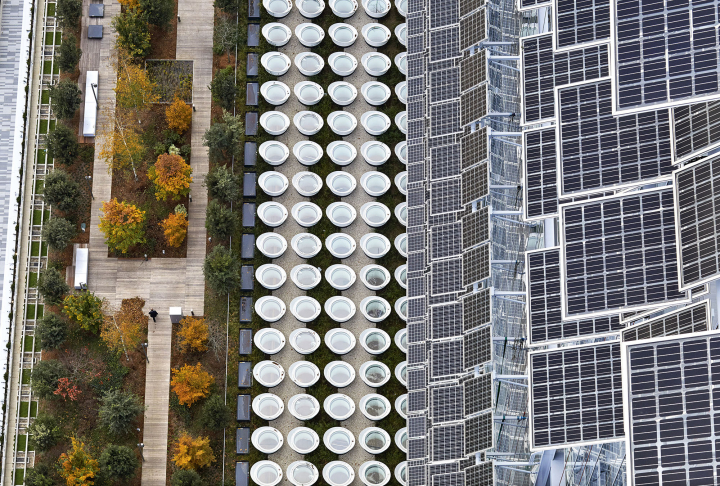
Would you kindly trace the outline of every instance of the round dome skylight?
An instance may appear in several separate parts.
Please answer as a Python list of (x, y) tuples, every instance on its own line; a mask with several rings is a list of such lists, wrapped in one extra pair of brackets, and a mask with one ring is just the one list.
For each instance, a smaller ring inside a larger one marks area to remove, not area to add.
[(338, 393), (329, 395), (324, 401), (323, 408), (333, 419), (341, 421), (348, 419), (354, 412), (356, 407), (351, 397)]
[(308, 361), (298, 361), (291, 365), (288, 371), (288, 375), (293, 382), (300, 387), (306, 388), (315, 384), (320, 379), (320, 370), (316, 365)]
[(311, 353), (318, 349), (321, 343), (321, 338), (314, 330), (307, 328), (299, 328), (292, 331), (288, 340), (293, 349), (300, 354), (306, 355)]
[(261, 452), (268, 454), (274, 453), (281, 448), (284, 442), (283, 436), (279, 430), (273, 427), (268, 427), (266, 426), (257, 428), (252, 434), (251, 439), (253, 446)]
[(334, 354), (343, 355), (351, 351), (356, 346), (356, 340), (352, 332), (347, 329), (341, 328), (334, 328), (326, 333), (324, 339), (325, 343)]

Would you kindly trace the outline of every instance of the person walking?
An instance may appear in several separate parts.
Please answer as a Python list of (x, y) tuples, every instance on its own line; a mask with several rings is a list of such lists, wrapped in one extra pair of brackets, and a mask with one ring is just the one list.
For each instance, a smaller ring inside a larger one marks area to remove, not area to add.
[(156, 323), (156, 318), (158, 314), (158, 312), (151, 308), (150, 313), (149, 311), (149, 316), (152, 317), (154, 323), (155, 321)]

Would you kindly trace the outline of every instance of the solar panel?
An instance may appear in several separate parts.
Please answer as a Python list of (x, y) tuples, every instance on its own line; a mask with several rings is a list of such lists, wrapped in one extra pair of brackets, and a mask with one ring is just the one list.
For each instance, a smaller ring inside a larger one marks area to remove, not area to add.
[(555, 26), (555, 44), (557, 49), (572, 48), (576, 46), (610, 38), (610, 0), (555, 0), (554, 4)]
[(485, 0), (459, 0), (460, 13), (460, 17), (464, 17), (475, 10), (481, 7), (485, 4)]
[(551, 248), (526, 252), (527, 294), (527, 316), (529, 341), (531, 345), (556, 341), (584, 338), (594, 335), (620, 331), (624, 326), (617, 315), (578, 320), (562, 320), (561, 299), (560, 248)]
[(421, 272), (425, 269), (425, 251), (417, 251), (419, 252), (408, 253), (408, 273)]
[(524, 180), (525, 196), (524, 201), (526, 218), (544, 218), (558, 213), (557, 163), (555, 141), (555, 127), (536, 129), (523, 132), (523, 147), (525, 154), (525, 163)]
[(420, 415), (415, 415), (407, 417), (407, 429), (409, 438), (423, 437), (427, 435), (428, 427), (426, 414)]
[(471, 90), (462, 93), (460, 99), (462, 108), (461, 111), (461, 119), (460, 121), (463, 126), (487, 116), (488, 112), (488, 83), (484, 83)]
[(431, 262), (431, 295), (440, 295), (453, 292), (458, 292), (463, 290), (462, 279), (462, 258), (454, 258), (454, 259), (435, 261)]
[(465, 334), (463, 338), (464, 340), (464, 368), (468, 370), (492, 360), (491, 349), (491, 343), (490, 326), (486, 326)]
[(430, 362), (431, 368), (431, 379), (448, 378), (455, 376), (463, 372), (463, 339), (433, 342), (431, 344), (431, 358)]
[(692, 305), (661, 316), (654, 319), (650, 319), (628, 328), (622, 332), (622, 337), (623, 341), (634, 341), (653, 338), (700, 332), (709, 330), (709, 303), (708, 300)]
[(458, 23), (460, 14), (458, 2), (448, 2), (444, 0), (429, 0), (427, 9), (429, 13), (430, 25), (430, 29), (434, 29), (447, 26)]
[(465, 406), (465, 412), (466, 416), (470, 416), (482, 411), (487, 410), (492, 408), (492, 377), (489, 373), (466, 380), (463, 384), (464, 388)]
[(464, 486), (465, 482), (465, 472), (457, 472), (455, 473), (449, 473), (432, 476), (432, 486)]
[(462, 231), (461, 222), (446, 225), (436, 226), (431, 229), (431, 258), (432, 260), (461, 255), (462, 241), (461, 237)]
[(424, 185), (419, 185), (414, 187), (409, 187), (407, 190), (407, 195), (406, 200), (408, 208), (409, 207), (423, 206), (425, 203), (426, 194)]
[(490, 244), (488, 243), (464, 252), (462, 257), (463, 279), (463, 286), (466, 287), (485, 279), (490, 276)]
[(462, 299), (463, 307), (463, 330), (468, 331), (490, 322), (491, 318), (490, 290), (487, 288), (468, 294)]
[(485, 49), (481, 49), (466, 57), (460, 62), (460, 91), (463, 92), (475, 87), (484, 82), (487, 81), (487, 52)]
[(419, 297), (421, 298), (407, 299), (408, 307), (408, 319), (420, 318), (425, 316), (427, 311), (427, 302), (425, 297)]
[(426, 324), (423, 320), (419, 322), (411, 322), (407, 324), (408, 334), (408, 343), (418, 343), (426, 341)]
[(423, 438), (408, 439), (408, 451), (407, 455), (408, 459), (412, 460), (419, 459), (427, 457), (427, 439), (423, 437)]
[(494, 486), (493, 466), (492, 462), (484, 462), (482, 463), (473, 465), (465, 470), (465, 481), (466, 486)]
[(622, 380), (620, 346), (619, 342), (604, 342), (595, 344), (541, 351), (529, 354), (530, 366), (529, 382), (531, 395), (530, 399), (531, 443), (534, 450), (552, 447), (585, 444), (622, 438), (624, 434), (623, 419)]
[(679, 163), (701, 154), (720, 147), (720, 100), (689, 105), (678, 106), (671, 109), (671, 121), (674, 163)]
[(454, 473), (460, 472), (459, 461), (452, 461), (454, 462), (430, 463), (428, 465), (428, 474), (430, 477), (443, 474)]
[[(423, 76), (426, 70), (425, 63), (425, 57), (421, 54), (408, 54), (407, 61), (408, 59), (408, 78), (413, 77), (419, 76)], [(417, 36), (421, 43), (424, 36)], [(407, 40), (410, 42), (410, 39), (415, 39), (412, 37)]]
[(438, 387), (430, 389), (431, 399), (431, 418), (433, 425), (461, 420), (464, 418), (464, 391), (462, 385), (455, 385), (451, 386)]
[(636, 183), (670, 174), (673, 168), (671, 158), (669, 116), (668, 109), (614, 117), (611, 108), (611, 82), (606, 80), (558, 88), (557, 154), (561, 173), (560, 195), (565, 195)]
[(434, 215), (460, 211), (463, 209), (460, 194), (462, 185), (462, 181), (461, 177), (454, 177), (430, 183), (430, 214)]
[(407, 247), (409, 252), (415, 252), (420, 251), (425, 248), (426, 244), (426, 233), (424, 231), (420, 232), (408, 233), (408, 240)]
[(675, 210), (679, 250), (680, 288), (687, 289), (715, 278), (720, 274), (720, 249), (716, 236), (720, 231), (720, 208), (716, 209), (716, 195), (720, 188), (720, 157), (710, 157), (685, 167), (675, 172), (676, 206)]
[(420, 119), (416, 120), (408, 120), (408, 130), (407, 137), (408, 145), (412, 145), (415, 143), (422, 143), (425, 135), (425, 119)]
[(461, 139), (462, 159), (462, 166), (463, 170), (476, 165), (488, 159), (489, 157), (488, 129), (484, 127), (470, 133)]
[[(415, 368), (411, 368), (407, 370), (407, 384), (408, 390), (414, 391), (415, 390), (425, 389), (427, 386), (427, 380), (426, 371), (425, 367), (419, 367)], [(421, 344), (424, 346), (424, 343)]]
[(447, 461), (462, 458), (465, 454), (463, 446), (465, 442), (464, 423), (457, 424), (438, 427), (433, 427), (431, 432), (432, 436), (432, 448), (431, 461)]
[(436, 340), (457, 337), (462, 335), (463, 331), (463, 310), (461, 302), (455, 302), (448, 305), (434, 306), (430, 307), (430, 326), (431, 334), (430, 339)]
[(462, 182), (462, 204), (465, 205), (488, 195), (489, 191), (489, 187), (488, 183), (489, 179), (489, 166), (486, 162), (474, 166), (463, 173)]
[(457, 143), (433, 148), (430, 151), (430, 165), (431, 169), (430, 174), (431, 179), (434, 180), (460, 175), (462, 163), (461, 152), (461, 145)]
[(464, 215), (462, 221), (462, 249), (467, 249), (489, 240), (489, 219), (488, 206)]
[(720, 464), (717, 437), (720, 414), (717, 410), (717, 402), (720, 398), (720, 339), (717, 331), (700, 334), (627, 343), (623, 354), (626, 384), (624, 389), (627, 419), (626, 431), (628, 440), (628, 479), (634, 485), (716, 484), (716, 472)]
[(668, 303), (687, 301), (686, 293), (678, 291), (677, 263), (674, 214), (670, 210), (673, 205), (672, 187), (663, 187), (655, 189), (609, 197), (561, 206), (560, 235), (563, 244), (561, 253), (563, 284), (563, 318), (612, 314), (643, 308), (659, 307)]
[(461, 132), (462, 130), (459, 120), (460, 116), (460, 100), (452, 101), (430, 106), (430, 132), (432, 137)]
[(460, 20), (460, 50), (465, 50), (480, 43), (487, 38), (486, 12), (484, 8), (480, 8)]
[(435, 103), (445, 101), (459, 97), (459, 90), (460, 68), (456, 67), (430, 73), (430, 94), (429, 103)]
[(431, 62), (455, 58), (461, 56), (460, 47), (460, 26), (456, 24), (451, 26), (429, 31), (430, 57)]
[(555, 117), (555, 88), (561, 86), (608, 76), (608, 45), (605, 44), (562, 52), (553, 52), (552, 32), (538, 36), (528, 37), (521, 40), (522, 44), (522, 65), (521, 70), (522, 76), (523, 112), (523, 123), (528, 124), (536, 123), (541, 120), (547, 120)]
[[(408, 345), (407, 356), (407, 362), (408, 366), (420, 365), (426, 363), (428, 359), (427, 354), (427, 348), (426, 343), (414, 343)], [(409, 384), (407, 388), (411, 389)]]
[(421, 412), (427, 408), (426, 399), (426, 389), (422, 389), (424, 390), (410, 391), (408, 393), (408, 413)]
[(407, 38), (407, 51), (409, 56), (416, 55), (420, 55), (423, 53), (425, 46), (425, 36), (419, 35), (421, 36), (412, 36)]
[(426, 295), (426, 279), (425, 275), (420, 277), (410, 278), (407, 279), (407, 297), (417, 297)]
[(465, 452), (468, 454), (473, 454), (491, 448), (493, 445), (492, 410), (467, 419), (465, 423)]
[(408, 460), (408, 486), (422, 486), (426, 485), (426, 471), (425, 460)]
[(613, 37), (613, 54), (618, 75), (614, 77), (617, 110), (628, 111), (651, 108), (661, 105), (678, 104), (716, 99), (720, 96), (720, 84), (718, 80), (718, 57), (720, 50), (718, 45), (717, 18), (718, 0), (703, 2), (671, 2), (666, 6), (653, 0), (641, 0), (637, 2), (617, 3), (614, 8)]
[[(415, 77), (407, 79), (407, 91), (408, 97), (412, 97), (414, 98), (419, 97), (423, 95), (425, 91), (425, 86), (424, 77)], [(442, 101), (441, 99), (437, 101)]]

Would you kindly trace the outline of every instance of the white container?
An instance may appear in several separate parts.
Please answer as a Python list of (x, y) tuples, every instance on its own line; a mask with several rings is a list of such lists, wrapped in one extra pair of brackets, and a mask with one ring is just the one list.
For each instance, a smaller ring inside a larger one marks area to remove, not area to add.
[(252, 406), (253, 412), (265, 420), (274, 420), (280, 416), (284, 410), (284, 405), (282, 399), (276, 395), (271, 393), (264, 393), (255, 397), (252, 402)]
[(330, 84), (328, 88), (328, 93), (334, 103), (343, 106), (349, 105), (357, 98), (357, 89), (350, 83), (343, 81), (337, 81)]
[(319, 84), (309, 81), (303, 81), (294, 85), (294, 92), (299, 101), (306, 106), (311, 106), (317, 104), (321, 100), (324, 95), (324, 90)]
[(358, 65), (358, 61), (352, 54), (345, 52), (334, 52), (328, 58), (328, 64), (334, 73), (340, 76), (346, 77), (352, 75), (355, 71)]
[(359, 443), (364, 450), (371, 454), (379, 454), (388, 449), (391, 444), (391, 439), (388, 433), (380, 427), (369, 427), (360, 431), (359, 439)]
[(403, 171), (395, 175), (394, 181), (395, 185), (402, 194), (407, 195), (407, 171)]
[(324, 339), (325, 343), (334, 354), (343, 355), (348, 353), (356, 346), (356, 340), (352, 332), (347, 329), (341, 328), (334, 328), (326, 333)]
[(252, 465), (250, 472), (250, 476), (253, 482), (261, 486), (275, 486), (283, 479), (283, 472), (279, 465), (272, 461), (266, 460), (262, 460)]
[(256, 270), (255, 275), (256, 280), (266, 289), (273, 290), (280, 288), (286, 280), (287, 276), (285, 271), (281, 266), (273, 264), (263, 264)]
[(327, 154), (334, 163), (340, 166), (347, 166), (355, 160), (357, 156), (357, 151), (354, 146), (350, 143), (342, 140), (338, 140), (330, 143), (327, 147)]
[[(397, 267), (394, 273), (394, 276), (399, 285), (403, 288), (407, 289), (407, 264), (404, 264), (398, 267)], [(397, 250), (397, 244), (396, 247)]]
[(289, 99), (290, 93), (290, 89), (285, 83), (278, 81), (269, 81), (262, 84), (260, 88), (260, 92), (266, 102), (272, 105), (277, 106), (284, 104)]
[(407, 257), (408, 252), (407, 251), (407, 233), (400, 233), (394, 240), (394, 245), (396, 249), (403, 257)]
[(337, 454), (344, 454), (350, 451), (355, 446), (355, 439), (351, 431), (342, 427), (332, 427), (325, 432), (323, 438), (323, 443), (328, 449)]
[(291, 0), (263, 0), (263, 5), (267, 12), (273, 17), (278, 18), (282, 18), (288, 15), (292, 9), (292, 4)]
[(366, 486), (384, 486), (391, 480), (391, 474), (389, 468), (381, 462), (377, 461), (367, 461), (361, 465), (358, 472), (358, 476)]
[(330, 26), (328, 30), (330, 37), (334, 44), (340, 47), (348, 47), (355, 43), (358, 36), (358, 33), (354, 26), (346, 23), (335, 23)]
[(264, 453), (269, 454), (273, 453), (280, 449), (284, 442), (283, 437), (280, 431), (273, 427), (268, 427), (266, 426), (257, 428), (253, 433), (251, 437), (251, 442), (256, 449)]
[(324, 310), (335, 322), (342, 323), (347, 321), (353, 317), (356, 311), (355, 304), (349, 298), (341, 296), (334, 296), (327, 300), (324, 305)]
[(355, 475), (352, 467), (348, 464), (342, 461), (332, 461), (325, 465), (322, 472), (323, 478), (330, 486), (349, 486), (354, 481)]
[[(361, 217), (367, 225), (374, 228), (378, 228), (384, 225), (390, 218), (391, 214), (389, 209), (384, 204), (374, 201), (366, 203), (361, 207), (360, 212)], [(389, 241), (388, 246), (389, 248)]]
[(315, 195), (319, 192), (323, 185), (322, 178), (318, 175), (314, 173), (306, 171), (297, 172), (293, 177), (292, 183), (297, 192), (303, 196), (307, 197), (311, 197)]
[(406, 141), (402, 141), (395, 145), (394, 152), (396, 155), (402, 164), (407, 165), (408, 150)]
[(403, 226), (407, 226), (407, 202), (403, 202), (395, 206), (394, 211), (395, 215), (398, 220)]
[(326, 215), (335, 226), (342, 228), (346, 227), (353, 223), (356, 218), (357, 213), (352, 205), (344, 202), (333, 202), (326, 209)]
[(299, 225), (307, 228), (313, 226), (319, 222), (322, 217), (322, 209), (317, 205), (308, 201), (302, 201), (295, 204), (292, 209), (292, 215), (293, 217)]
[(296, 452), (300, 454), (308, 454), (317, 448), (320, 443), (320, 439), (315, 431), (307, 427), (296, 427), (288, 433), (287, 441), (289, 446)]
[[(378, 328), (366, 328), (361, 334), (359, 340), (361, 345), (369, 354), (378, 355), (388, 350), (391, 344), (391, 338), (386, 332)], [(367, 308), (371, 306), (375, 306), (376, 303), (369, 301), (363, 306), (361, 302), (361, 308)], [(364, 301), (368, 299), (380, 299), (379, 297), (371, 296), (363, 300)], [(386, 304), (386, 300), (382, 305)]]
[(369, 111), (362, 114), (361, 117), (361, 123), (366, 132), (371, 135), (378, 136), (386, 132), (391, 127), (391, 122), (389, 118), (385, 113), (378, 111)]
[(394, 339), (395, 344), (399, 348), (402, 353), (406, 354), (408, 347), (407, 332), (407, 328), (403, 328), (396, 333)]
[[(294, 461), (287, 467), (287, 478), (294, 486), (310, 486), (319, 480), (320, 475), (315, 465), (307, 461)], [(290, 442), (290, 437), (287, 441)]]
[(282, 332), (273, 328), (264, 328), (255, 333), (254, 339), (255, 346), (259, 348), (263, 353), (270, 355), (276, 354), (283, 349), (286, 341)]
[(395, 0), (395, 5), (398, 11), (401, 16), (406, 17), (407, 15), (408, 0)]
[(291, 365), (288, 371), (289, 378), (297, 385), (304, 388), (310, 387), (318, 381), (321, 375), (318, 367), (314, 364), (308, 361), (298, 361)]
[(302, 290), (310, 290), (316, 287), (320, 283), (322, 276), (320, 271), (318, 268), (308, 264), (301, 264), (293, 267), (290, 273), (291, 279), (296, 286)]
[(311, 136), (317, 133), (321, 129), (324, 124), (322, 117), (316, 113), (311, 111), (300, 111), (294, 115), (293, 122), (299, 132), (304, 135)]
[(343, 388), (349, 385), (354, 381), (356, 374), (351, 364), (345, 361), (332, 361), (325, 366), (324, 371), (324, 376), (329, 383), (335, 387)]
[(318, 237), (310, 233), (301, 233), (294, 235), (291, 241), (291, 245), (293, 249), (299, 257), (306, 259), (312, 258), (318, 254), (322, 248), (322, 243)]
[(300, 163), (306, 166), (310, 166), (315, 164), (323, 157), (323, 148), (318, 144), (308, 140), (304, 140), (296, 143), (293, 147), (293, 154)]
[(282, 367), (279, 363), (272, 361), (267, 360), (257, 363), (253, 368), (253, 377), (262, 385), (269, 388), (274, 387), (281, 383), (285, 376), (285, 373)]
[(298, 394), (292, 396), (288, 401), (287, 409), (294, 417), (300, 420), (310, 420), (318, 414), (320, 410), (319, 402), (313, 396), (306, 394)]
[(406, 23), (402, 23), (400, 24), (399, 24), (395, 27), (394, 32), (399, 41), (403, 46), (407, 46), (407, 27)]
[(347, 196), (353, 192), (357, 184), (355, 179), (350, 173), (342, 171), (334, 171), (329, 174), (326, 179), (326, 183), (333, 194), (342, 197)]
[(322, 14), (325, 7), (325, 4), (323, 0), (298, 0), (297, 3), (298, 10), (303, 17), (310, 18), (315, 18)]
[(382, 289), (390, 282), (391, 276), (389, 271), (380, 265), (375, 264), (371, 264), (363, 267), (360, 271), (360, 279), (365, 286), (370, 290), (376, 291)]
[(311, 52), (301, 52), (295, 56), (294, 63), (301, 73), (306, 76), (313, 76), (319, 73), (324, 68), (324, 61), (322, 57), (315, 53)]
[(407, 419), (408, 397), (408, 393), (401, 395), (395, 400), (394, 407), (396, 411), (402, 418)]
[(403, 296), (398, 299), (395, 303), (394, 308), (399, 317), (404, 321), (407, 321), (407, 297)]
[(349, 288), (354, 284), (356, 277), (354, 270), (350, 267), (342, 264), (333, 264), (325, 270), (325, 278), (330, 284), (334, 288), (338, 290), (345, 290)]
[(395, 123), (398, 128), (403, 134), (407, 134), (407, 128), (408, 120), (407, 111), (404, 110), (397, 113), (394, 118)]
[(361, 62), (365, 70), (370, 76), (377, 77), (381, 76), (387, 73), (391, 66), (390, 58), (379, 52), (368, 52), (361, 57)]
[(287, 219), (288, 213), (287, 209), (281, 204), (273, 201), (269, 201), (261, 204), (257, 209), (257, 213), (259, 217), (263, 222), (265, 224), (270, 227), (277, 227), (283, 224), (286, 219)]
[[(299, 328), (294, 330), (293, 330), (288, 339), (291, 346), (294, 350), (300, 354), (306, 355), (311, 353), (318, 349), (321, 343), (321, 338), (316, 332), (308, 328)], [(304, 406), (301, 402), (297, 407)], [(287, 407), (290, 408), (290, 401)]]
[(263, 296), (255, 302), (255, 311), (264, 321), (272, 323), (277, 321), (285, 315), (286, 307), (284, 302), (277, 297), (273, 296)]
[(407, 362), (402, 360), (395, 368), (395, 375), (402, 385), (405, 386), (407, 385)]
[(362, 85), (361, 92), (367, 103), (373, 106), (379, 106), (385, 103), (389, 98), (391, 94), (391, 90), (383, 83), (376, 81), (368, 81)]
[[(377, 296), (369, 296), (360, 301), (360, 310), (363, 315), (368, 321), (376, 323), (380, 322), (387, 318), (390, 314), (392, 309), (389, 303), (381, 297)], [(385, 333), (386, 336), (385, 343), (386, 348), (381, 351), (382, 352), (390, 346), (390, 337)], [(360, 339), (361, 345), (366, 346), (363, 342), (363, 335), (361, 334)], [(366, 350), (370, 353), (370, 349), (366, 347)], [(379, 353), (371, 353), (372, 354), (381, 354)]]
[(407, 449), (408, 437), (407, 427), (403, 427), (396, 432), (394, 439), (396, 446), (403, 452), (407, 453)]
[(273, 259), (280, 257), (287, 250), (287, 242), (283, 236), (277, 233), (271, 232), (264, 233), (257, 238), (256, 242), (256, 246), (260, 252), (267, 257)]
[(407, 102), (408, 92), (407, 83), (406, 81), (402, 81), (395, 86), (395, 91), (396, 95), (401, 103), (406, 104)]
[(356, 250), (356, 243), (351, 236), (343, 233), (334, 233), (327, 237), (325, 241), (325, 245), (332, 255), (338, 258), (343, 259), (348, 257)]
[[(391, 157), (391, 149), (385, 144), (378, 141), (371, 140), (364, 143), (361, 148), (361, 154), (367, 163), (374, 166), (379, 166), (385, 163)], [(383, 176), (385, 180), (386, 178), (388, 186), (384, 189), (383, 193), (389, 189), (390, 180), (384, 174)], [(379, 181), (372, 181), (376, 183)], [(361, 183), (362, 185), (362, 178)]]
[[(361, 186), (367, 194), (373, 197), (379, 197), (386, 193), (391, 186), (391, 181), (386, 175), (378, 171), (367, 171), (361, 177)], [(364, 150), (367, 142), (363, 146)]]
[(389, 381), (391, 377), (390, 369), (383, 363), (378, 361), (370, 361), (363, 363), (360, 368), (359, 374), (364, 383), (371, 387), (376, 388), (381, 387)]
[(298, 321), (306, 323), (310, 322), (317, 318), (321, 311), (321, 307), (317, 300), (311, 297), (303, 295), (304, 296), (299, 296), (293, 299), (290, 304), (290, 310), (293, 315)]
[[(319, 25), (311, 23), (300, 23), (295, 29), (295, 34), (301, 44), (306, 47), (313, 47), (319, 45), (324, 38), (325, 34), (324, 30)], [(314, 3), (320, 3), (324, 6), (324, 2), (316, 0)]]
[(258, 184), (263, 191), (268, 195), (272, 197), (277, 197), (283, 194), (287, 189), (289, 185), (288, 181), (285, 175), (279, 172), (273, 171), (265, 171), (258, 178)]
[(357, 126), (357, 120), (353, 114), (351, 113), (343, 111), (336, 111), (329, 114), (327, 118), (327, 122), (333, 132), (338, 135), (345, 136), (353, 132)]
[[(290, 58), (283, 53), (275, 51), (263, 54), (261, 58), (261, 64), (268, 74), (276, 76), (282, 76), (288, 71), (292, 64)], [(284, 32), (283, 29), (278, 28), (278, 32)], [(283, 27), (286, 27), (282, 24), (277, 24)], [(265, 31), (264, 27), (263, 31)]]
[(278, 166), (284, 163), (287, 159), (290, 153), (288, 147), (281, 142), (274, 140), (268, 140), (270, 141), (263, 142), (258, 149), (258, 152), (261, 158), (266, 161), (269, 165)]
[(396, 466), (394, 471), (394, 475), (397, 481), (403, 486), (407, 486), (407, 481), (408, 477), (407, 472), (407, 461), (402, 461)]
[(369, 17), (378, 19), (383, 17), (387, 15), (390, 10), (391, 5), (389, 0), (363, 0), (363, 7), (366, 13)]
[(383, 25), (378, 23), (368, 23), (363, 26), (361, 30), (362, 35), (368, 45), (372, 47), (380, 47), (385, 45), (391, 38), (391, 33), (389, 29)]
[[(271, 22), (262, 27), (262, 33), (266, 40), (269, 44), (277, 47), (281, 47), (287, 44), (292, 36), (292, 31), (284, 24), (277, 22)], [(275, 53), (270, 52), (265, 55), (274, 54)], [(267, 66), (264, 63), (263, 65), (267, 70)], [(261, 62), (262, 64), (262, 57)]]
[[(404, 51), (397, 54), (394, 58), (394, 62), (399, 71), (404, 75), (407, 76), (407, 71), (408, 67), (407, 62), (407, 52)], [(401, 1), (407, 1), (403, 0)]]
[(330, 0), (329, 5), (332, 11), (337, 17), (344, 18), (350, 18), (356, 12), (358, 8), (358, 4), (356, 0)]
[(392, 406), (387, 398), (379, 394), (371, 393), (373, 394), (368, 394), (362, 397), (360, 401), (360, 409), (364, 416), (370, 420), (377, 421), (381, 420), (386, 417), (392, 410)]
[(276, 136), (281, 135), (290, 127), (290, 119), (283, 113), (279, 111), (269, 111), (264, 113), (260, 117), (260, 123), (263, 128), (268, 134)]

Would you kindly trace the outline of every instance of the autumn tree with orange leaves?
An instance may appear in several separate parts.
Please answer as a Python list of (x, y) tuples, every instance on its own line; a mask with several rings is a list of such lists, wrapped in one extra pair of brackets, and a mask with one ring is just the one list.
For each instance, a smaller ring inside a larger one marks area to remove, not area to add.
[(190, 188), (192, 169), (180, 155), (168, 154), (164, 154), (159, 156), (154, 166), (150, 167), (148, 171), (148, 178), (155, 184), (155, 194), (158, 201), (164, 201), (168, 199), (176, 200), (189, 194)]
[(149, 317), (142, 311), (146, 301), (138, 297), (122, 300), (120, 309), (105, 316), (102, 323), (100, 333), (102, 339), (110, 349), (116, 352), (124, 351), (127, 358), (127, 349), (136, 349), (145, 336)]
[(138, 122), (132, 123), (134, 117), (129, 116), (121, 110), (116, 110), (109, 114), (109, 121), (99, 126), (98, 138), (100, 149), (98, 156), (108, 165), (108, 170), (126, 170), (131, 169), (135, 175), (137, 167), (141, 165), (146, 154), (147, 150), (136, 127)]
[(174, 247), (180, 247), (186, 237), (189, 224), (187, 217), (187, 211), (184, 206), (181, 204), (175, 208), (175, 212), (171, 214), (165, 219), (160, 224), (164, 231), (164, 235), (169, 246)]
[(155, 103), (159, 100), (159, 96), (156, 92), (157, 87), (156, 83), (151, 80), (146, 70), (139, 64), (134, 63), (129, 54), (121, 49), (116, 50), (116, 65), (118, 76), (115, 91), (117, 106), (122, 109), (133, 109), (136, 114), (148, 104)]
[(190, 406), (199, 400), (208, 396), (210, 392), (210, 387), (214, 380), (212, 376), (202, 368), (201, 362), (194, 366), (186, 364), (180, 369), (172, 369), (172, 376), (171, 385), (178, 398), (180, 404)]
[(144, 241), (144, 233), (145, 211), (138, 209), (135, 205), (124, 202), (118, 202), (115, 197), (111, 201), (103, 202), (101, 208), (103, 214), (100, 218), (100, 222), (99, 227), (105, 236), (107, 245), (112, 249), (126, 253), (129, 248)]
[(216, 461), (215, 457), (211, 447), (209, 437), (193, 437), (184, 432), (179, 438), (175, 444), (173, 461), (178, 468), (183, 469), (196, 469), (206, 467)]
[(208, 325), (203, 318), (198, 318), (187, 316), (182, 319), (180, 323), (180, 329), (178, 334), (181, 339), (180, 347), (183, 352), (194, 351), (202, 352), (207, 351), (208, 347), (207, 345), (208, 341), (209, 333)]
[(192, 108), (183, 100), (176, 96), (172, 104), (167, 107), (165, 113), (168, 127), (180, 134), (184, 133), (190, 126), (192, 115)]
[(96, 475), (99, 470), (99, 462), (92, 458), (83, 442), (73, 437), (72, 439), (72, 449), (60, 455), (58, 462), (60, 466), (59, 473), (66, 481), (67, 486), (90, 485), (94, 485)]

